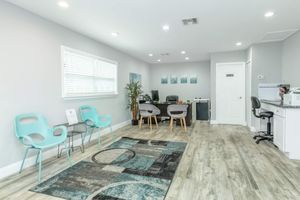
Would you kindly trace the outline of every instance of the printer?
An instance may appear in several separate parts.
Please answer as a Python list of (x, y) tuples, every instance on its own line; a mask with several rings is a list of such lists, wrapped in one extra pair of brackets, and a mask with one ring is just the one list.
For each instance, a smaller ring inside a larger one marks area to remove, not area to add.
[(289, 92), (290, 93), (284, 94), (283, 100), (283, 104), (286, 105), (296, 106), (300, 106), (300, 87), (296, 88), (291, 88)]

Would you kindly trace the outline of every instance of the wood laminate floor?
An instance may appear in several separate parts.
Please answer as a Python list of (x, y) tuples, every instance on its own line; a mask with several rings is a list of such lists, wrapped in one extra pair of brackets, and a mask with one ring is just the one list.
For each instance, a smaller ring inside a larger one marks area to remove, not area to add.
[[(146, 125), (141, 131), (136, 127), (127, 126), (114, 132), (114, 140), (122, 136), (149, 139), (176, 141), (186, 141), (188, 145), (175, 175), (165, 200), (229, 200), (233, 199), (238, 200), (300, 200), (300, 162), (290, 160), (286, 157), (278, 150), (268, 143), (255, 144), (250, 133), (247, 128), (239, 126), (221, 125), (210, 125), (204, 122), (196, 122), (193, 128), (189, 128), (189, 135), (183, 132), (179, 127), (174, 129), (173, 134), (169, 131), (167, 125), (160, 125), (158, 129), (149, 130)], [(36, 168), (32, 167), (23, 171), (23, 173), (14, 175), (5, 179), (0, 181), (0, 199), (24, 200), (28, 199), (49, 200), (59, 199), (54, 197), (27, 191), (36, 184)], [(43, 180), (47, 179), (68, 167), (65, 157), (60, 158), (52, 158), (44, 161), (43, 176)], [(72, 156), (73, 162), (75, 163), (89, 156), (97, 151), (96, 145), (92, 143), (86, 150), (85, 153), (75, 152)], [(104, 135), (102, 142), (102, 147), (114, 141), (108, 135)]]

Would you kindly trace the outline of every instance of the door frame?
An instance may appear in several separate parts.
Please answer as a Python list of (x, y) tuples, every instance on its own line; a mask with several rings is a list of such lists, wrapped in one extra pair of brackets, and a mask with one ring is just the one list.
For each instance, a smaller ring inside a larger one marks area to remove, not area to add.
[(217, 74), (218, 68), (219, 68), (225, 65), (234, 65), (239, 64), (243, 68), (244, 80), (245, 81), (244, 88), (244, 111), (245, 115), (241, 124), (235, 124), (237, 125), (241, 125), (245, 126), (247, 125), (246, 116), (246, 83), (246, 63), (244, 62), (219, 62), (221, 63), (216, 63), (216, 70), (215, 74), (216, 80), (216, 123), (219, 124), (226, 124), (228, 123), (221, 122), (218, 118), (218, 100), (217, 102), (218, 96), (217, 78)]

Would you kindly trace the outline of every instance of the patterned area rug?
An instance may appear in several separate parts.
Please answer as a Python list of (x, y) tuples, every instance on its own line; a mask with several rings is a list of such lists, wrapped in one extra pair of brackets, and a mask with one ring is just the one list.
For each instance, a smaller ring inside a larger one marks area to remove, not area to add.
[(161, 141), (153, 140), (146, 140), (124, 137), (109, 146), (104, 150), (96, 153), (92, 157), (78, 163), (31, 189), (31, 191), (45, 194), (65, 199), (76, 200), (147, 200), (160, 200), (164, 199), (168, 190), (176, 170), (186, 146), (186, 143), (178, 142)]

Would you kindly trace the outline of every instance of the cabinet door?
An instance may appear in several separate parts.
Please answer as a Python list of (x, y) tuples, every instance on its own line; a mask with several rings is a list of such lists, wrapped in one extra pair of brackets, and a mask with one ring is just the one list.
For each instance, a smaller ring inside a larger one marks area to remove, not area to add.
[(282, 117), (277, 115), (274, 115), (274, 127), (273, 125), (274, 131), (273, 130), (274, 136), (274, 141), (273, 141), (275, 145), (277, 145), (280, 150), (283, 151), (285, 150), (284, 146), (285, 146), (284, 140), (284, 136), (285, 118)]

